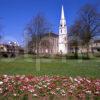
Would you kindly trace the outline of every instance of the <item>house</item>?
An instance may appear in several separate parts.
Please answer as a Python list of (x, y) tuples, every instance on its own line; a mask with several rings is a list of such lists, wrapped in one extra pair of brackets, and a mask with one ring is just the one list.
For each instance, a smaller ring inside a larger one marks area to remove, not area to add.
[(95, 52), (99, 52), (100, 54), (100, 39), (96, 39), (92, 42), (91, 47), (92, 51), (95, 53)]
[(0, 44), (0, 56), (9, 57), (14, 57), (20, 54), (24, 54), (24, 49), (20, 46), (17, 45), (13, 42), (8, 43), (10, 44)]

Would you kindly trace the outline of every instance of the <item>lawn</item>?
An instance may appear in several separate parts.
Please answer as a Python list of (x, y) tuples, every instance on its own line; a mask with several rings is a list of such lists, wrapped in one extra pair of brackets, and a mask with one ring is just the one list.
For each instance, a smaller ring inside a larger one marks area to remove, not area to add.
[(89, 60), (73, 60), (57, 59), (38, 59), (37, 62), (41, 61), (39, 62), (41, 63), (36, 63), (36, 60), (31, 58), (32, 57), (22, 57), (24, 58), (20, 57), (22, 58), (9, 59), (11, 58), (7, 59), (8, 58), (4, 59), (0, 59), (0, 72), (1, 76), (3, 74), (7, 74), (11, 75), (15, 74), (19, 74), (23, 75), (21, 74), (30, 75), (28, 74), (37, 75), (58, 75), (62, 76), (63, 75), (76, 77), (74, 76), (83, 76), (96, 78), (100, 78), (100, 58), (97, 59), (97, 58)]

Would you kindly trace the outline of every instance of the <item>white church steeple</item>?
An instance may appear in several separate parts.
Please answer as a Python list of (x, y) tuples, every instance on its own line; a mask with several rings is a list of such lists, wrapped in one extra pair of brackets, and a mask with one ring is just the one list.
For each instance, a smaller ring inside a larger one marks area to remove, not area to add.
[(64, 13), (64, 9), (62, 5), (61, 16), (61, 17), (59, 29), (59, 53), (66, 54), (68, 53), (68, 45), (67, 42), (68, 44), (67, 39), (68, 41), (67, 36), (67, 29), (65, 17)]
[(62, 5), (61, 17), (61, 19), (65, 19), (64, 13), (64, 9)]

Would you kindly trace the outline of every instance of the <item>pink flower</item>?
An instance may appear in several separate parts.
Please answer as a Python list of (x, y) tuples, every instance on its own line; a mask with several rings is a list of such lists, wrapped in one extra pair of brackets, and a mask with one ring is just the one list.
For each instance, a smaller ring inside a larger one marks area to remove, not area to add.
[(18, 75), (14, 76), (2, 75), (4, 76), (0, 76), (0, 93), (4, 95), (4, 96), (9, 95), (15, 96), (20, 94), (20, 95), (24, 93), (29, 93), (29, 92), (34, 96), (43, 96), (47, 95), (47, 96), (51, 94), (55, 95), (59, 95), (63, 96), (70, 95), (79, 96), (77, 97), (85, 98), (83, 97), (87, 94), (91, 95), (95, 95), (99, 96), (100, 94), (100, 79), (92, 79), (79, 77), (79, 76), (75, 78), (63, 76), (62, 77), (58, 76), (46, 76), (48, 75), (42, 76), (34, 76), (30, 75), (28, 76), (22, 75)]
[(0, 93), (3, 93), (3, 89), (1, 87), (0, 89)]

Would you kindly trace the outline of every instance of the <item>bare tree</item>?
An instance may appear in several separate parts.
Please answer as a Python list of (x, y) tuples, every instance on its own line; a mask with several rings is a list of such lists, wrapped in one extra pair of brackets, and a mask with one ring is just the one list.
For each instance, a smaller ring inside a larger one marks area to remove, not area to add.
[(82, 34), (80, 35), (83, 42), (83, 45), (85, 45), (87, 49), (87, 57), (89, 57), (88, 52), (89, 54), (89, 47), (90, 41), (94, 38), (92, 37), (96, 36), (96, 34), (100, 32), (100, 14), (97, 10), (96, 7), (95, 7), (91, 5), (88, 4), (86, 5), (81, 9), (80, 14), (80, 21), (82, 24), (81, 25), (81, 29), (82, 29), (80, 33)]
[(78, 24), (79, 24), (77, 27), (77, 22), (75, 26), (74, 24), (74, 29), (75, 27), (74, 31), (76, 31), (73, 33), (79, 33), (79, 36), (82, 41), (82, 44), (85, 48), (86, 46), (87, 52), (87, 57), (89, 57), (89, 47), (90, 41), (94, 38), (92, 37), (96, 36), (97, 33), (100, 33), (100, 14), (97, 10), (96, 7), (93, 6), (89, 4), (87, 4), (83, 6), (80, 10), (78, 20)]
[(72, 48), (73, 46), (75, 58), (77, 59), (78, 57), (78, 48), (80, 41), (80, 36), (79, 38), (81, 29), (81, 23), (78, 21), (76, 21), (70, 28), (70, 34), (71, 38), (70, 43), (69, 43)]
[(44, 34), (49, 33), (51, 29), (51, 26), (44, 16), (42, 14), (38, 14), (34, 17), (33, 18), (29, 24), (28, 24), (26, 28), (28, 32), (29, 35), (30, 33), (31, 39), (32, 42), (30, 43), (34, 43), (32, 45), (34, 46), (31, 46), (35, 53), (36, 52), (38, 55), (39, 53), (39, 49), (40, 45), (39, 47), (41, 39), (42, 38)]

